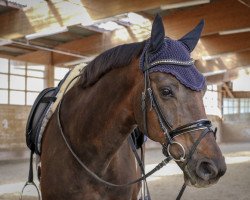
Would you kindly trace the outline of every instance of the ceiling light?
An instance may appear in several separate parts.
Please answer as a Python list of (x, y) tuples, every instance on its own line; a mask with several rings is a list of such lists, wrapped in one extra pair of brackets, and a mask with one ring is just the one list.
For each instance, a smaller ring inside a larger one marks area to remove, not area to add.
[(130, 13), (127, 14), (127, 17), (126, 17), (119, 19), (120, 22), (125, 23), (131, 24), (142, 25), (148, 22), (150, 20), (138, 14), (130, 12)]
[(250, 27), (246, 28), (238, 29), (233, 30), (221, 31), (220, 30), (219, 35), (226, 35), (240, 33), (246, 32), (250, 32)]
[(12, 41), (4, 39), (0, 39), (0, 46), (2, 46), (7, 45), (12, 43)]
[(124, 27), (120, 25), (115, 22), (111, 21), (107, 21), (109, 22), (101, 23), (96, 25), (99, 29), (103, 29), (109, 31), (114, 31), (114, 30), (123, 28)]
[(216, 70), (218, 71), (214, 71), (203, 73), (202, 73), (205, 77), (215, 75), (222, 74), (227, 72), (227, 70)]

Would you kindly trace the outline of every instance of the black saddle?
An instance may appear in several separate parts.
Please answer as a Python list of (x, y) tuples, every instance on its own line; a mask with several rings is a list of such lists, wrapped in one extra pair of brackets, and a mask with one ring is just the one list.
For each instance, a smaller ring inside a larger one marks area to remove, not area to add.
[[(57, 87), (53, 87), (44, 89), (38, 96), (35, 101), (32, 107), (27, 121), (26, 128), (26, 143), (29, 149), (39, 155), (41, 154), (40, 150), (38, 147), (39, 137), (42, 126), (42, 124), (43, 120), (47, 113), (52, 103), (56, 101), (56, 97), (61, 87), (61, 86), (67, 77), (70, 72), (68, 72), (65, 76), (60, 82)], [(135, 146), (138, 150), (141, 147), (144, 142), (144, 134), (138, 129), (140, 128), (136, 128), (131, 134)]]
[(67, 77), (70, 72), (68, 72), (65, 76), (60, 82), (57, 87), (53, 87), (44, 89), (38, 96), (35, 101), (32, 107), (27, 121), (26, 128), (26, 143), (29, 149), (39, 155), (40, 155), (40, 151), (38, 147), (38, 140), (40, 133), (42, 125), (43, 120), (50, 107), (52, 103), (56, 101), (56, 97), (61, 87), (61, 86)]
[(53, 87), (51, 88), (47, 88), (42, 91), (38, 96), (35, 101), (30, 112), (27, 123), (26, 128), (26, 143), (30, 150), (36, 153), (36, 154), (40, 154), (40, 153), (37, 147), (39, 134), (41, 129), (42, 123), (43, 120), (50, 106), (54, 101), (55, 103), (57, 93), (59, 89), (57, 87)]

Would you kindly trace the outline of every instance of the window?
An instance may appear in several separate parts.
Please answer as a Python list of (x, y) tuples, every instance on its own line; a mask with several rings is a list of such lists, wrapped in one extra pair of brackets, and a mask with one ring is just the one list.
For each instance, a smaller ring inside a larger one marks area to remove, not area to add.
[(0, 58), (0, 103), (3, 104), (7, 104), (9, 101), (9, 96), (8, 92), (9, 84), (9, 61), (6, 59), (4, 59)]
[(238, 99), (226, 98), (224, 98), (223, 101), (223, 114), (225, 115), (230, 114), (234, 114), (238, 113), (238, 101), (239, 103)]
[(60, 80), (62, 80), (67, 73), (70, 69), (68, 68), (55, 67), (54, 70), (54, 86), (57, 86), (59, 84)]
[(223, 114), (226, 115), (231, 114), (246, 113), (250, 113), (250, 99), (246, 98), (224, 98), (223, 101)]
[(8, 92), (9, 91), (5, 90), (0, 89), (0, 104), (7, 104), (8, 102)]
[(246, 67), (246, 65), (244, 68), (239, 70), (238, 73), (238, 78), (234, 80), (232, 80), (232, 83), (233, 91), (250, 91), (250, 84), (246, 84), (250, 82), (250, 67)]
[(38, 95), (45, 87), (45, 66), (41, 65), (34, 64), (28, 63), (27, 66), (26, 85), (26, 104), (28, 105), (32, 105)]
[(8, 89), (8, 75), (6, 74), (0, 74), (0, 88), (3, 89)]
[(213, 115), (221, 116), (221, 112), (219, 100), (219, 94), (218, 90), (217, 85), (208, 85), (207, 88), (207, 90), (203, 98), (204, 105), (206, 112), (206, 114)]
[(241, 98), (243, 99), (240, 99), (240, 113), (250, 113), (250, 99), (245, 98)]
[(39, 92), (44, 89), (45, 79), (44, 81), (45, 75), (44, 76), (45, 66), (16, 61), (5, 59), (0, 58), (0, 104), (28, 105), (32, 105)]
[(0, 67), (1, 65), (0, 69), (0, 73), (8, 73), (9, 70), (8, 65), (8, 61), (9, 60), (5, 59), (0, 58)]

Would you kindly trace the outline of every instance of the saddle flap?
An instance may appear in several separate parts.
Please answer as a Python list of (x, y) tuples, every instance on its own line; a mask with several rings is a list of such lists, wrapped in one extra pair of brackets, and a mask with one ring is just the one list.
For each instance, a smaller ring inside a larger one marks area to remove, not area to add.
[(58, 88), (47, 88), (42, 91), (38, 96), (35, 101), (32, 107), (27, 121), (26, 130), (26, 142), (28, 147), (33, 151), (35, 151), (36, 143), (36, 137), (40, 130), (42, 121), (51, 104), (56, 100), (56, 96), (58, 91)]

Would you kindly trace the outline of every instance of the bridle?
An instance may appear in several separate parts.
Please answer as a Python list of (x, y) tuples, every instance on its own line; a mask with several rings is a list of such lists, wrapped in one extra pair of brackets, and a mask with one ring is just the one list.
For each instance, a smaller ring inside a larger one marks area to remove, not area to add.
[[(147, 112), (147, 96), (150, 104), (150, 111), (152, 107), (156, 114), (161, 128), (164, 133), (166, 138), (167, 144), (163, 144), (163, 148), (166, 148), (167, 154), (171, 156), (173, 160), (178, 161), (184, 162), (186, 160), (186, 156), (185, 149), (181, 143), (174, 141), (174, 138), (180, 135), (202, 129), (208, 129), (208, 131), (205, 131), (206, 133), (215, 131), (211, 129), (212, 125), (210, 121), (206, 119), (202, 119), (183, 125), (173, 129), (172, 125), (168, 122), (159, 104), (151, 86), (151, 82), (149, 74), (149, 70), (159, 65), (164, 64), (178, 65), (180, 67), (184, 67), (189, 65), (194, 62), (193, 60), (187, 61), (177, 61), (172, 59), (168, 59), (156, 61), (152, 63), (148, 63), (148, 52), (145, 52), (145, 62), (143, 71), (144, 75), (144, 90), (142, 93), (142, 102), (141, 104), (143, 113), (143, 117), (144, 133), (148, 135)], [(183, 155), (177, 159), (172, 156), (170, 152), (170, 146), (174, 144), (179, 146), (183, 151)]]
[[(146, 104), (147, 97), (149, 97), (150, 103), (154, 109), (157, 115), (159, 122), (160, 126), (164, 133), (169, 144), (163, 144), (163, 152), (166, 157), (163, 161), (159, 163), (156, 167), (141, 177), (135, 180), (125, 184), (116, 184), (106, 181), (100, 177), (86, 166), (78, 156), (72, 148), (64, 134), (61, 122), (60, 115), (62, 101), (66, 91), (70, 85), (75, 79), (79, 78), (82, 74), (78, 75), (69, 82), (62, 96), (62, 98), (58, 105), (57, 114), (57, 120), (61, 136), (72, 155), (76, 160), (88, 173), (93, 178), (107, 186), (116, 187), (126, 187), (144, 180), (170, 162), (172, 159), (178, 162), (185, 162), (186, 164), (190, 161), (192, 156), (201, 140), (204, 138), (207, 133), (211, 132), (216, 133), (211, 127), (212, 126), (210, 121), (205, 119), (198, 120), (194, 122), (179, 127), (173, 130), (172, 127), (165, 118), (165, 117), (162, 111), (151, 87), (151, 83), (149, 73), (150, 69), (156, 66), (155, 63), (151, 64), (146, 63), (146, 67), (147, 68), (143, 69), (145, 84), (145, 88), (142, 94), (142, 100), (141, 104), (143, 113), (144, 131), (144, 134), (148, 135), (147, 126), (148, 128), (147, 117), (147, 102)], [(198, 139), (194, 143), (188, 155), (186, 155), (185, 149), (181, 143), (174, 141), (174, 137), (183, 134), (192, 132), (199, 129), (203, 129), (203, 131)], [(175, 145), (173, 144), (179, 145), (183, 151), (183, 154), (178, 158), (174, 158), (170, 151), (171, 145)], [(157, 64), (163, 64), (169, 63), (179, 65), (188, 65), (188, 63), (179, 61), (171, 60), (160, 60)], [(186, 185), (185, 182), (177, 198), (180, 199), (185, 189)], [(146, 55), (146, 61), (147, 63), (147, 53)]]
[[(197, 147), (203, 138), (210, 132), (212, 132), (216, 138), (217, 127), (213, 131), (211, 121), (206, 119), (201, 119), (178, 127), (173, 129), (172, 125), (168, 122), (156, 98), (153, 90), (151, 86), (150, 73), (150, 69), (151, 69), (160, 65), (164, 65), (168, 64), (173, 65), (177, 65), (180, 67), (186, 67), (194, 62), (192, 59), (188, 61), (179, 61), (171, 59), (158, 60), (152, 63), (148, 63), (148, 53), (146, 50), (145, 55), (144, 68), (142, 69), (144, 74), (144, 91), (142, 92), (142, 96), (141, 105), (143, 113), (143, 119), (144, 133), (148, 135), (147, 104), (147, 99), (148, 97), (151, 112), (152, 108), (153, 108), (156, 114), (161, 128), (166, 138), (167, 144), (162, 144), (163, 150), (163, 154), (167, 157), (169, 157), (175, 161), (184, 163), (184, 174), (186, 170), (187, 172), (187, 167)], [(199, 137), (193, 144), (188, 154), (187, 155), (184, 146), (180, 143), (175, 141), (174, 138), (180, 135), (190, 133), (198, 130), (203, 130)], [(182, 151), (182, 155), (178, 158), (174, 157), (171, 153), (170, 149), (172, 145), (176, 145), (180, 147)], [(186, 187), (185, 181), (177, 198), (180, 199)]]

